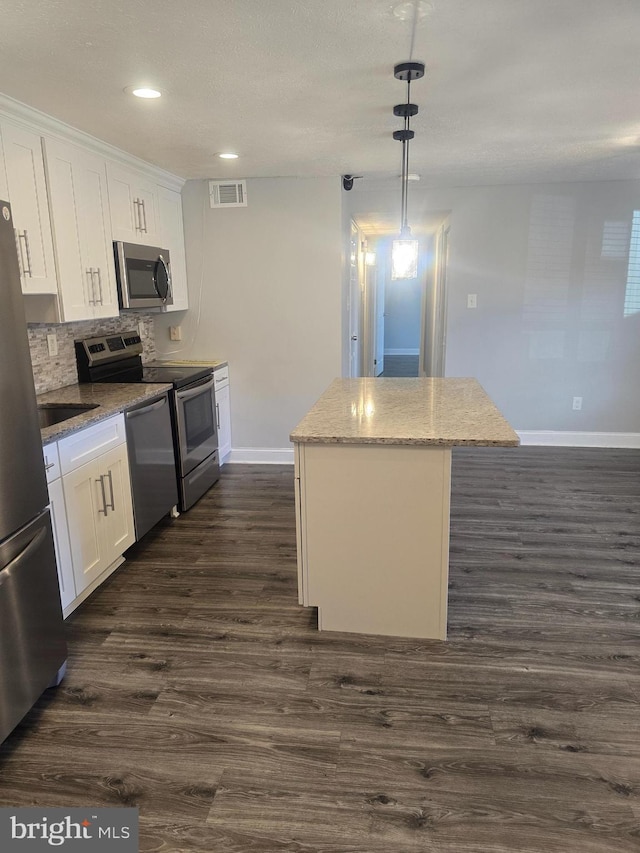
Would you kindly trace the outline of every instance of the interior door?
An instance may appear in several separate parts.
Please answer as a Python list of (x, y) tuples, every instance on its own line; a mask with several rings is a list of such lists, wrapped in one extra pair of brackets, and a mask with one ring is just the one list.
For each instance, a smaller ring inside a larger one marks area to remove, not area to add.
[(385, 274), (376, 267), (375, 286), (375, 331), (374, 336), (375, 340), (374, 361), (374, 376), (380, 376), (384, 370), (384, 340), (385, 314), (384, 310), (385, 300)]
[(444, 376), (445, 368), (447, 296), (447, 270), (449, 254), (449, 220), (447, 219), (440, 226), (435, 236), (435, 256), (433, 272), (425, 290), (420, 353), (419, 375), (438, 377)]
[(350, 240), (349, 277), (349, 354), (350, 378), (362, 376), (360, 333), (362, 304), (359, 271), (359, 233), (357, 227), (352, 222)]

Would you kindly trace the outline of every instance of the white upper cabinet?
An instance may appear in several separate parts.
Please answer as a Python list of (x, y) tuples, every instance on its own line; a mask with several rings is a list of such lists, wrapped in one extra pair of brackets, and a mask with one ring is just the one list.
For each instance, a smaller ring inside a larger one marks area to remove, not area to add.
[(181, 193), (166, 187), (158, 186), (158, 203), (160, 230), (160, 246), (169, 250), (171, 266), (173, 305), (165, 306), (162, 310), (167, 312), (188, 309), (188, 301), (185, 251)]
[(115, 316), (119, 314), (107, 189), (106, 168), (104, 159), (71, 144), (50, 138), (44, 138), (44, 148), (56, 253), (60, 279), (59, 298), (59, 314), (62, 322)]
[(6, 175), (3, 146), (1, 132), (0, 135), (0, 200), (9, 201), (9, 194)]
[(12, 209), (21, 275), (22, 291), (26, 294), (56, 294), (58, 289), (46, 187), (40, 134), (36, 132), (2, 119), (0, 125), (2, 136), (8, 195)]
[(109, 199), (113, 240), (160, 247), (160, 237), (158, 219), (158, 203), (157, 186), (152, 180), (133, 170), (129, 170), (108, 162), (107, 166)]

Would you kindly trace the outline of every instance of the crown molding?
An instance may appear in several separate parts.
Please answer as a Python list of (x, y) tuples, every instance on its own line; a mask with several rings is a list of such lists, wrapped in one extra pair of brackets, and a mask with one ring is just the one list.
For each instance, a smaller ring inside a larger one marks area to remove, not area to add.
[(144, 173), (157, 183), (174, 190), (180, 191), (185, 182), (184, 178), (180, 177), (124, 151), (85, 132), (71, 126), (47, 114), (0, 93), (0, 116), (45, 136), (52, 136), (64, 142), (75, 144), (122, 166), (128, 167)]

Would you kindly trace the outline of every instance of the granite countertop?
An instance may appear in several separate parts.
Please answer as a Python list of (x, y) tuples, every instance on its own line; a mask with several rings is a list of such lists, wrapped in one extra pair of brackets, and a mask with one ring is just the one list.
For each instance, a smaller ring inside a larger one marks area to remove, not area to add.
[(170, 384), (115, 383), (95, 384), (74, 384), (41, 394), (37, 395), (37, 404), (97, 404), (98, 407), (41, 430), (43, 446), (59, 439), (162, 393), (172, 388)]
[(221, 361), (213, 359), (201, 359), (199, 360), (195, 359), (191, 360), (185, 359), (182, 360), (178, 359), (170, 359), (158, 358), (157, 361), (168, 365), (189, 366), (210, 366), (215, 370), (228, 365), (228, 361)]
[(290, 438), (293, 442), (400, 445), (467, 446), (518, 446), (519, 438), (476, 380), (468, 378), (380, 378), (336, 379), (292, 432)]

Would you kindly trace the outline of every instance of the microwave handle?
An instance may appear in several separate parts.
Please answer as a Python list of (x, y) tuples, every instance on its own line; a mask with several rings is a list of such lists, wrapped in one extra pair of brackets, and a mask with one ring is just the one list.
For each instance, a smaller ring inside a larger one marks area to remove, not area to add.
[(167, 293), (166, 297), (162, 297), (157, 288), (157, 285), (154, 279), (154, 285), (158, 296), (165, 301), (172, 295), (172, 286), (171, 273), (169, 267), (162, 254), (158, 255), (158, 263), (161, 263), (164, 269), (167, 280)]
[(199, 395), (204, 391), (209, 389), (213, 389), (214, 383), (213, 376), (197, 385), (184, 390), (180, 390), (176, 391), (176, 397), (182, 401), (187, 400)]

